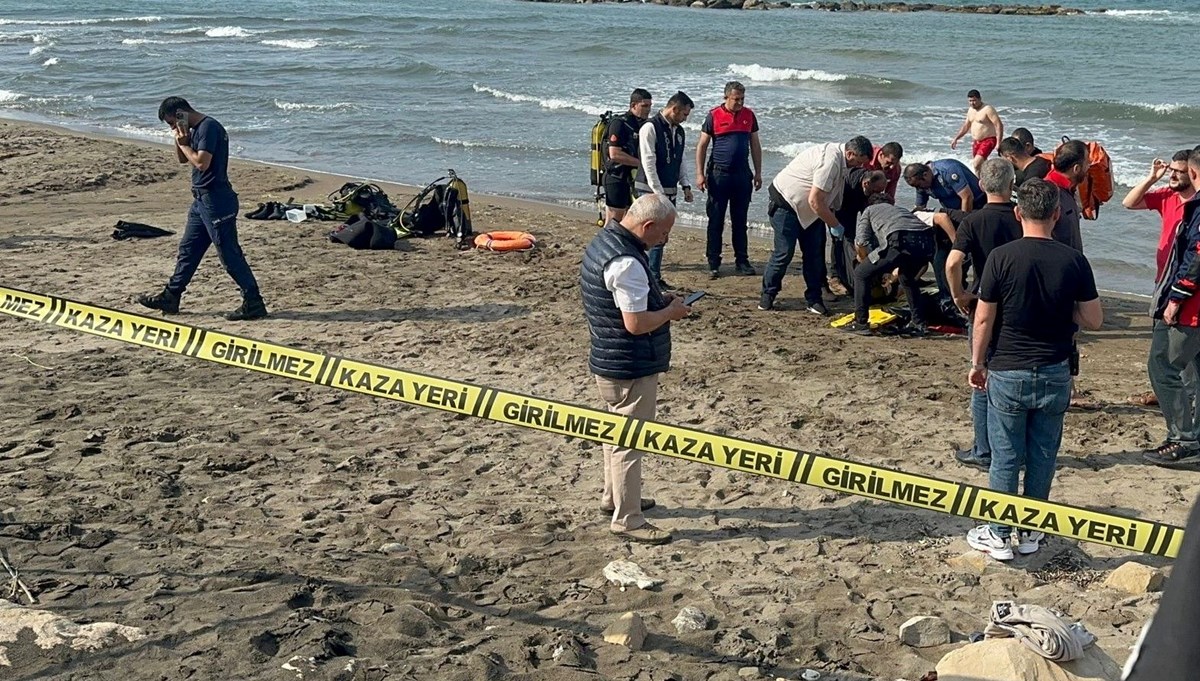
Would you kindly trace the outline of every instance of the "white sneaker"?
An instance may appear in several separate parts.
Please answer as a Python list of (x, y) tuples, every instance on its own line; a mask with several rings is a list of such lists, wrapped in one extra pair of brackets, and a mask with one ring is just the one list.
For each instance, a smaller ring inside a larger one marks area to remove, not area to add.
[(1003, 561), (1012, 560), (1014, 555), (1010, 542), (997, 536), (990, 525), (981, 525), (969, 531), (967, 535), (967, 542), (972, 548), (986, 553), (994, 559)]
[(1044, 533), (1039, 531), (1030, 531), (1020, 530), (1018, 534), (1018, 541), (1017, 552), (1023, 555), (1028, 555), (1034, 553), (1039, 550), (1041, 541), (1045, 538)]

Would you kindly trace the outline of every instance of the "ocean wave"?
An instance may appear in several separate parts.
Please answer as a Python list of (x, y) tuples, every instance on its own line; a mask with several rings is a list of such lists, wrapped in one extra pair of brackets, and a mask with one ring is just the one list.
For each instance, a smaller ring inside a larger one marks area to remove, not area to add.
[(1113, 100), (1109, 99), (1089, 100), (1067, 99), (1054, 108), (1056, 114), (1062, 113), (1082, 118), (1098, 121), (1112, 120), (1150, 122), (1170, 122), (1191, 125), (1200, 114), (1200, 106), (1174, 102), (1150, 102)]
[(354, 108), (354, 104), (349, 102), (340, 102), (329, 104), (319, 104), (299, 103), (283, 101), (276, 99), (273, 103), (276, 108), (286, 111), (335, 111), (346, 110)]
[(131, 22), (146, 23), (151, 23), (163, 21), (163, 16), (142, 16), (140, 17), (123, 17), (56, 20), (28, 20), (0, 18), (0, 25), (34, 25), (57, 26), (92, 25), (111, 23), (127, 23)]
[(120, 42), (124, 45), (133, 46), (151, 44), (167, 44), (169, 41), (139, 38), (140, 39), (124, 39)]
[(45, 50), (48, 45), (36, 45), (29, 50), (29, 56), (35, 56), (39, 54)]
[(475, 92), (489, 94), (497, 98), (520, 103), (532, 103), (551, 110), (573, 110), (596, 116), (604, 114), (608, 109), (581, 102), (511, 93), (473, 83), (472, 87)]
[(126, 135), (145, 139), (158, 140), (173, 140), (173, 134), (164, 126), (148, 127), (131, 124), (122, 124), (122, 125), (112, 128)]
[(1089, 15), (1144, 22), (1152, 22), (1193, 23), (1200, 22), (1200, 14), (1189, 12), (1182, 12), (1160, 9), (1110, 9), (1088, 12)]
[(214, 38), (228, 38), (230, 37), (243, 38), (249, 37), (254, 33), (239, 26), (223, 26), (206, 29), (204, 33), (206, 36)]
[(558, 148), (520, 143), (495, 140), (478, 141), (474, 140), (463, 140), (433, 136), (429, 139), (443, 146), (471, 149), (488, 149), (506, 151), (515, 151), (540, 154), (581, 155), (586, 152), (586, 149), (574, 149)]
[(767, 147), (763, 150), (770, 152), (778, 153), (790, 159), (807, 149), (815, 145), (815, 143), (809, 142), (798, 142)]
[(0, 89), (0, 103), (14, 102), (26, 96), (21, 93)]
[(60, 59), (56, 57), (52, 57), (43, 62), (43, 67), (47, 67), (56, 65), (60, 63)]
[(735, 76), (746, 78), (752, 81), (761, 82), (813, 81), (833, 83), (854, 80), (863, 81), (880, 84), (891, 84), (890, 80), (850, 74), (832, 73), (817, 69), (780, 68), (765, 66), (756, 63), (751, 65), (733, 64), (728, 65), (728, 71)]
[(291, 49), (311, 49), (320, 45), (320, 41), (313, 39), (282, 39), (278, 40), (263, 40), (260, 44), (271, 46), (283, 47)]

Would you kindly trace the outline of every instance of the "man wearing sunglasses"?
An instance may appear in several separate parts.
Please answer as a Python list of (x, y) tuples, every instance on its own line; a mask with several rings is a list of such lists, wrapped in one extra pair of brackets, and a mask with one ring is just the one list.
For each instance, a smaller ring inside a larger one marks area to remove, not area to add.
[[(1161, 318), (1153, 321), (1152, 341), (1148, 365), (1153, 393), (1130, 398), (1136, 403), (1148, 406), (1158, 403), (1167, 425), (1167, 438), (1162, 444), (1146, 452), (1146, 457), (1153, 462), (1170, 454), (1176, 454), (1170, 459), (1177, 459), (1181, 449), (1200, 447), (1200, 415), (1197, 411), (1197, 366), (1195, 360), (1188, 363), (1182, 374), (1172, 368), (1171, 356), (1180, 354), (1183, 340), (1190, 335), (1186, 329), (1174, 329)], [(1197, 193), (1188, 175), (1189, 150), (1182, 150), (1174, 154), (1170, 163), (1155, 158), (1148, 176), (1130, 191), (1122, 203), (1129, 210), (1153, 210), (1160, 213), (1162, 224), (1157, 250), (1156, 290), (1160, 287), (1169, 265), (1183, 220), (1185, 203)], [(1168, 186), (1150, 190), (1165, 177), (1169, 177)], [(1167, 377), (1174, 373), (1174, 381)]]

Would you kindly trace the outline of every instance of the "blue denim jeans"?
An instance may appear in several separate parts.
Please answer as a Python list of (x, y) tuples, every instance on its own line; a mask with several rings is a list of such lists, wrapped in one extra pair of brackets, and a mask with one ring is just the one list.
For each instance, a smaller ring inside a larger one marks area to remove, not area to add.
[[(988, 392), (977, 390), (971, 388), (970, 413), (972, 420), (974, 432), (974, 442), (972, 446), (972, 450), (975, 456), (980, 457), (991, 456), (991, 448), (989, 443), (988, 426)], [(973, 334), (974, 318), (972, 314), (968, 321), (967, 329), (968, 351), (968, 358), (970, 359), (973, 346)]]
[(238, 241), (236, 223), (238, 208), (238, 197), (231, 187), (193, 190), (194, 200), (189, 212), (185, 229), (180, 241), (175, 271), (165, 287), (177, 296), (182, 296), (210, 246), (215, 246), (222, 265), (241, 290), (243, 298), (253, 301), (261, 300), (259, 288)]
[[(660, 244), (651, 248), (648, 252), (648, 261), (650, 268), (652, 274), (656, 280), (662, 280), (661, 267), (664, 249), (664, 245)], [(668, 198), (674, 206), (677, 201), (677, 195), (669, 195)], [(640, 197), (653, 192), (637, 191), (637, 196)]]
[[(1017, 494), (1021, 464), (1026, 467), (1022, 496), (1048, 500), (1056, 466), (1057, 453), (1060, 447), (1064, 420), (1070, 401), (1072, 381), (1067, 360), (1060, 363), (1028, 370), (990, 371), (987, 383), (988, 407), (987, 418), (989, 439), (992, 450), (992, 461), (989, 472), (989, 489)], [(1011, 536), (1012, 527), (993, 524), (993, 529), (1001, 539)]]
[(802, 226), (795, 213), (779, 207), (770, 218), (774, 234), (774, 248), (764, 272), (762, 293), (774, 298), (780, 293), (784, 276), (793, 258), (798, 242), (802, 253), (802, 271), (806, 286), (804, 297), (808, 304), (822, 302), (822, 289), (826, 284), (827, 272), (824, 254), (826, 238), (826, 227), (820, 219), (808, 226)]

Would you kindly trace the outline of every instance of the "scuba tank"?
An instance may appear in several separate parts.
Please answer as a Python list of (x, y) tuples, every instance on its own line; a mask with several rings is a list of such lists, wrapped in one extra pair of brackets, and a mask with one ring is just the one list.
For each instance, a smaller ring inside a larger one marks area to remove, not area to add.
[(611, 111), (605, 111), (593, 126), (591, 132), (590, 179), (591, 184), (595, 189), (595, 200), (598, 212), (597, 226), (603, 226), (605, 222), (606, 209), (604, 203), (604, 185), (605, 167), (608, 159), (607, 148), (607, 130), (613, 115)]
[(465, 182), (458, 177), (453, 169), (448, 169), (449, 186), (457, 190), (459, 200), (461, 204), (464, 217), (468, 225), (470, 225), (471, 215), (469, 203), (468, 190)]

